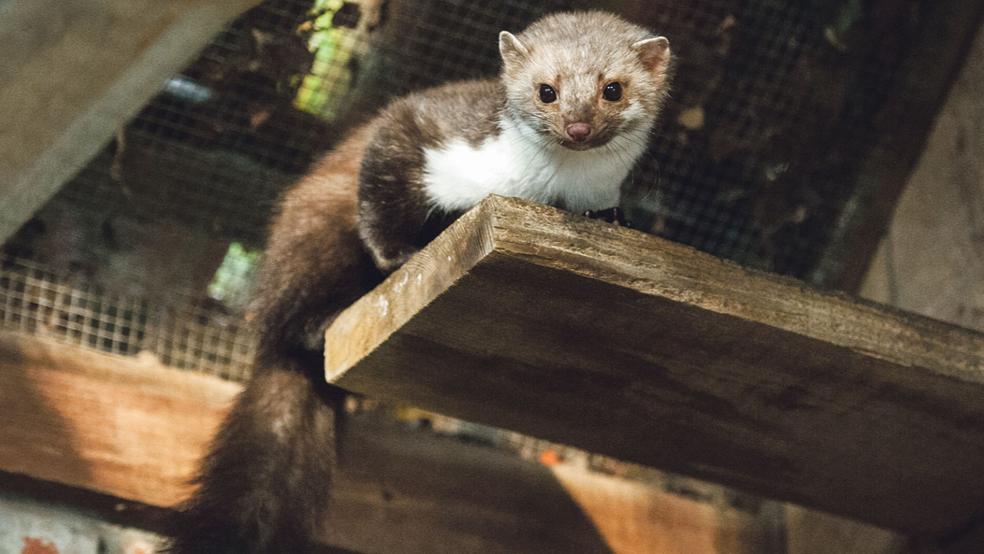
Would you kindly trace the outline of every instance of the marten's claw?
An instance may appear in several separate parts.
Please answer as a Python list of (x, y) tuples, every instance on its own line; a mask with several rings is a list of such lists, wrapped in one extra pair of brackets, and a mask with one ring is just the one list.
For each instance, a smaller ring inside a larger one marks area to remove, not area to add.
[(583, 213), (584, 216), (593, 219), (597, 219), (628, 228), (632, 228), (631, 222), (625, 219), (623, 210), (619, 207), (613, 207), (608, 209), (598, 210), (588, 210)]

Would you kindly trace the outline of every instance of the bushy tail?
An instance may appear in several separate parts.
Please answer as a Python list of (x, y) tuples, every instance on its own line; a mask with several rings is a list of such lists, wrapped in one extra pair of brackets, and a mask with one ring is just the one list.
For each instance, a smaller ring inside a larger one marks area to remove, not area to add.
[(184, 506), (171, 531), (170, 551), (176, 554), (268, 553), (290, 554), (324, 550), (311, 545), (325, 519), (336, 459), (338, 423), (345, 394), (323, 382), (323, 330), (333, 317), (383, 279), (361, 242), (357, 230), (357, 192), (362, 153), (374, 130), (370, 125), (357, 131), (333, 153), (322, 159), (281, 201), (272, 225), (253, 310), (259, 340), (254, 375), (216, 436), (198, 478), (199, 489)]
[(329, 492), (336, 464), (338, 418), (344, 397), (341, 391), (319, 381), (317, 373), (305, 372), (298, 362), (263, 363), (239, 398), (213, 442), (197, 479), (198, 489), (182, 508), (170, 531), (172, 539), (166, 551), (178, 554), (306, 553), (316, 549), (313, 542), (326, 517)]

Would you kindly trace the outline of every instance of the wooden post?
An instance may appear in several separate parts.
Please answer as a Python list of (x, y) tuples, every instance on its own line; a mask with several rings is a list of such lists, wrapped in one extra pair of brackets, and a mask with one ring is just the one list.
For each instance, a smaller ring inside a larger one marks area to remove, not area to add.
[(342, 313), (327, 332), (327, 377), (338, 385), (381, 398), (400, 399), (431, 410), (738, 487), (757, 493), (916, 534), (940, 536), (967, 523), (984, 505), (984, 339), (984, 335), (883, 307), (815, 290), (799, 282), (749, 270), (659, 238), (520, 201), (492, 197), (467, 214), (373, 292)]
[(114, 132), (160, 89), (167, 78), (182, 68), (228, 21), (260, 0), (7, 0), (0, 4), (0, 125), (0, 244), (4, 241), (108, 142)]

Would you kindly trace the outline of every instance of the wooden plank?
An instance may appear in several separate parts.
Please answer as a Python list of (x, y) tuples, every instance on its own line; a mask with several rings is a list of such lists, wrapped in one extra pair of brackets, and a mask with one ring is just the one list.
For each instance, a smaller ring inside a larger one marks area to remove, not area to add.
[(5, 240), (90, 159), (141, 106), (231, 19), (260, 0), (8, 0), (0, 3), (0, 117), (4, 124), (0, 130), (0, 196), (4, 200), (0, 213), (0, 244)]
[(909, 314), (812, 289), (799, 282), (751, 271), (656, 237), (575, 216), (548, 207), (492, 197), (466, 215), (375, 290), (338, 317), (327, 333), (326, 366), (328, 380), (350, 389), (382, 398), (400, 399), (437, 412), (489, 424), (690, 475), (917, 534), (939, 535), (963, 524), (984, 505), (984, 473), (979, 471), (984, 445), (984, 335)]
[[(730, 552), (782, 552), (775, 527), (769, 519), (747, 512), (701, 503), (648, 486), (565, 466), (548, 467), (522, 460), (509, 452), (423, 432), (411, 432), (371, 416), (357, 416), (350, 424), (342, 450), (344, 459), (325, 542), (357, 552), (615, 552), (716, 553), (720, 545)], [(195, 463), (240, 386), (211, 377), (161, 367), (153, 358), (124, 358), (26, 338), (0, 337), (0, 402), (5, 418), (0, 427), (0, 470), (89, 490), (150, 506), (168, 507), (185, 496)]]
[(0, 469), (65, 484), (84, 485), (89, 489), (158, 506), (174, 505), (191, 492), (186, 479), (192, 474), (203, 449), (239, 387), (234, 384), (200, 375), (161, 370), (153, 356), (131, 360), (108, 357), (97, 352), (26, 340), (13, 340), (5, 336), (0, 342), (0, 366), (3, 370), (0, 400), (5, 420), (0, 427)]

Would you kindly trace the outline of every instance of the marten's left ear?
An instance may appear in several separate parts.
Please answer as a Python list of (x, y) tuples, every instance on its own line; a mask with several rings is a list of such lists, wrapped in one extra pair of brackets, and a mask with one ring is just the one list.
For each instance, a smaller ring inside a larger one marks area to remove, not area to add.
[(506, 31), (502, 31), (499, 36), (499, 49), (503, 62), (507, 68), (521, 64), (529, 58), (530, 53), (526, 46), (514, 35)]
[(670, 45), (668, 39), (664, 37), (657, 37), (640, 41), (633, 44), (632, 47), (639, 55), (641, 60), (646, 68), (657, 74), (665, 74), (668, 70), (671, 57)]

